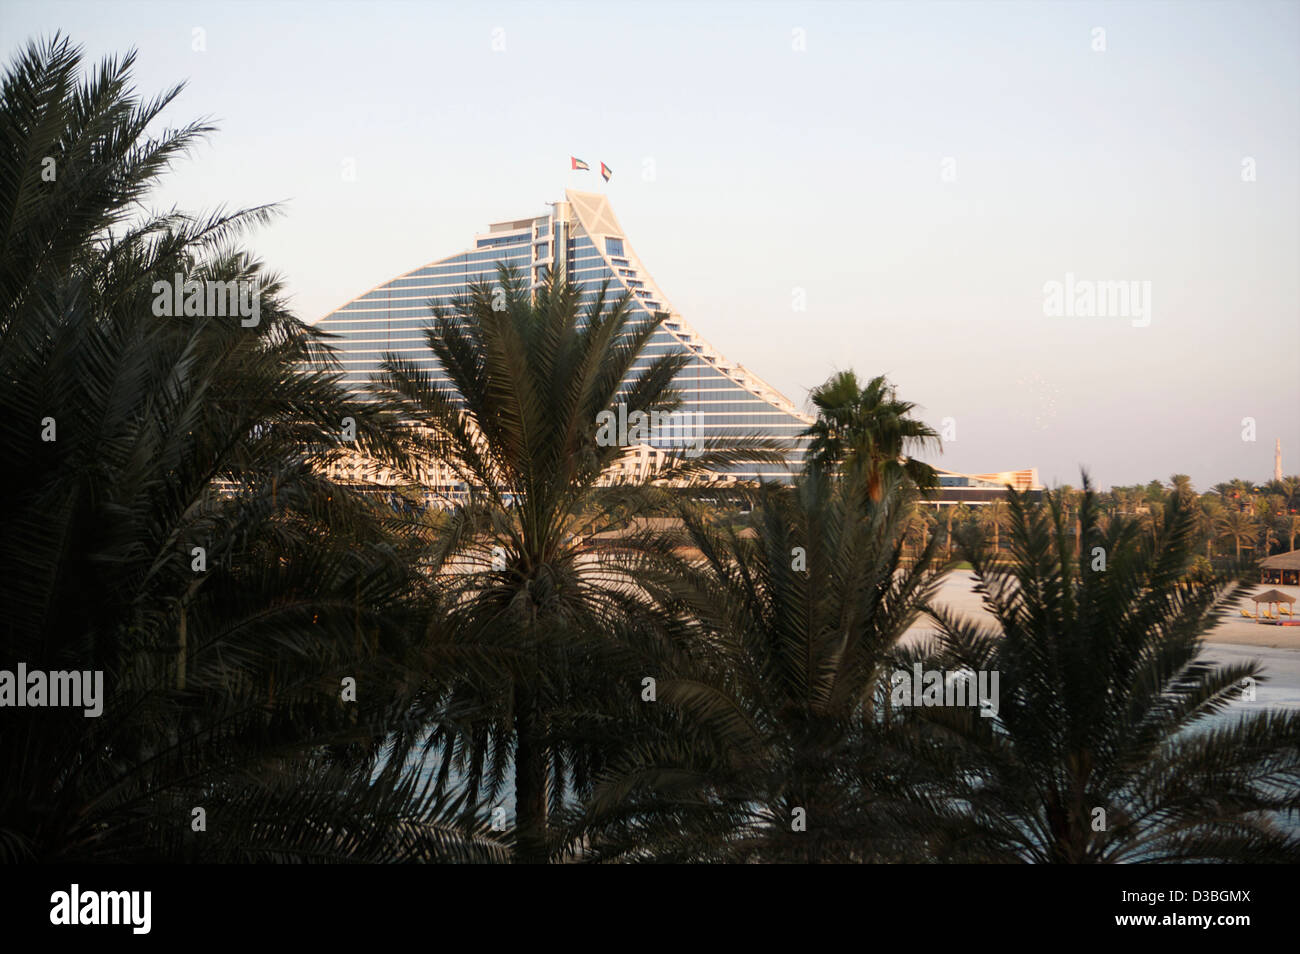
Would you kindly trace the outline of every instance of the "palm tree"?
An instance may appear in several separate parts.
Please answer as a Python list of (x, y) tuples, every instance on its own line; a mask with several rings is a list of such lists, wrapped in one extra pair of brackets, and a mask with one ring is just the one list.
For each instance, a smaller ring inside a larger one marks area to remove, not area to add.
[(1138, 524), (1142, 531), (1149, 534), (1154, 538), (1158, 536), (1164, 513), (1163, 507), (1149, 503), (1138, 513)]
[(1300, 514), (1289, 514), (1285, 519), (1283, 526), (1285, 532), (1288, 536), (1288, 551), (1295, 551), (1295, 539), (1300, 533)]
[[(605, 282), (584, 305), (584, 289), (554, 276), (533, 295), (519, 275), (502, 267), (495, 282), (481, 281), (426, 329), (426, 340), (446, 377), (446, 384), (409, 360), (389, 355), (372, 385), (373, 392), (399, 402), (411, 427), (404, 433), (411, 458), (444, 460), (472, 490), (472, 499), (453, 515), (445, 557), (455, 570), (441, 578), (448, 634), (431, 648), (458, 661), (462, 670), (428, 690), (417, 711), (417, 724), (432, 727), (427, 748), (439, 753), (439, 790), (464, 787), (467, 805), (496, 798), (513, 772), (515, 860), (542, 863), (564, 848), (552, 818), (583, 792), (616, 736), (609, 710), (640, 677), (625, 669), (619, 635), (628, 640), (657, 616), (647, 580), (657, 550), (644, 535), (617, 533), (651, 508), (664, 491), (611, 479), (628, 448), (597, 439), (600, 419), (624, 403), (629, 421), (636, 413), (671, 412), (680, 400), (672, 382), (688, 358), (683, 352), (661, 355), (634, 373), (634, 364), (666, 315), (640, 319), (627, 294), (614, 300)], [(709, 442), (697, 458), (674, 450), (658, 480), (694, 479), (747, 460), (779, 461), (778, 449), (738, 438)]]
[[(878, 688), (893, 667), (893, 647), (916, 617), (938, 581), (930, 566), (935, 538), (911, 566), (902, 557), (907, 516), (901, 507), (872, 504), (864, 493), (822, 476), (802, 479), (794, 489), (764, 488), (757, 497), (751, 534), (718, 527), (694, 509), (682, 507), (687, 534), (703, 557), (683, 570), (682, 607), (686, 618), (699, 621), (691, 639), (658, 646), (661, 652), (646, 659), (643, 670), (657, 676), (659, 722), (643, 726), (608, 768), (581, 823), (590, 838), (594, 857), (685, 861), (842, 862), (917, 858), (923, 849), (907, 830), (906, 794), (915, 765), (897, 756), (887, 718), (878, 707)], [(887, 496), (903, 491), (896, 482), (885, 486)]]
[[(165, 168), (207, 130), (199, 124), (145, 136), (179, 89), (142, 104), (130, 88), (131, 55), (107, 62), (81, 82), (81, 51), (57, 37), (28, 47), (5, 72), (0, 105), (0, 405), (0, 433), (7, 448), (7, 490), (0, 498), (0, 591), (7, 614), (0, 635), (0, 668), (102, 672), (102, 716), (87, 719), (79, 708), (7, 710), (0, 742), (0, 858), (51, 861), (488, 859), (501, 853), (489, 839), (451, 827), (445, 804), (378, 754), (417, 662), (405, 635), (423, 613), (422, 580), (407, 569), (405, 539), (388, 531), (367, 499), (322, 479), (322, 466), (344, 449), (340, 421), (355, 417), (360, 450), (385, 444), (385, 411), (347, 400), (322, 339), (287, 311), (278, 282), (232, 241), (269, 210), (208, 217), (131, 215)], [(219, 317), (155, 317), (153, 284), (178, 272), (199, 281), (257, 281), (261, 321), (253, 328)], [(354, 704), (339, 690), (345, 678), (360, 687)], [(196, 833), (194, 808), (205, 810), (207, 831)]]
[(1240, 561), (1243, 543), (1251, 547), (1258, 534), (1258, 528), (1255, 519), (1243, 510), (1229, 509), (1224, 512), (1215, 525), (1216, 539), (1232, 543), (1235, 548), (1235, 558)]
[(960, 530), (970, 518), (970, 510), (965, 504), (952, 504), (944, 508), (943, 520), (944, 526), (944, 562), (950, 562), (952, 555), (952, 549), (954, 538), (954, 525)]
[(1122, 486), (1112, 488), (1111, 494), (1115, 508), (1114, 513), (1119, 516), (1136, 514), (1140, 502), (1144, 499), (1145, 491), (1141, 484), (1130, 487)]
[(1200, 505), (1197, 511), (1197, 528), (1199, 537), (1205, 542), (1207, 560), (1213, 555), (1213, 546), (1216, 540), (1217, 528), (1227, 512), (1219, 498), (1211, 494), (1205, 494), (1199, 500)]
[(1157, 480), (1151, 480), (1141, 491), (1142, 502), (1150, 507), (1158, 507), (1162, 505), (1165, 497), (1166, 491), (1164, 486)]
[(807, 453), (810, 464), (827, 472), (844, 471), (862, 473), (866, 490), (872, 500), (878, 502), (882, 499), (884, 486), (899, 477), (924, 490), (938, 487), (938, 476), (934, 468), (910, 456), (913, 452), (929, 449), (942, 450), (938, 433), (922, 422), (910, 416), (916, 407), (915, 403), (898, 400), (894, 389), (883, 375), (874, 377), (862, 387), (853, 371), (844, 371), (832, 376), (828, 381), (812, 390), (810, 398), (817, 411), (817, 420), (802, 435), (811, 439)]
[(1008, 513), (1006, 505), (1002, 500), (995, 499), (981, 506), (977, 513), (976, 522), (979, 527), (986, 532), (991, 532), (992, 536), (994, 554), (1000, 553), (1000, 532), (1007, 525)]
[(938, 519), (933, 509), (923, 506), (918, 503), (913, 503), (906, 521), (906, 533), (905, 538), (912, 556), (917, 557), (928, 548), (931, 534), (937, 525)]
[(1290, 512), (1300, 509), (1300, 475), (1285, 476), (1282, 481), (1278, 484), (1277, 491), (1284, 499), (1286, 509)]
[(1224, 500), (1225, 505), (1240, 507), (1249, 506), (1253, 498), (1254, 489), (1249, 482), (1236, 478), (1229, 482), (1217, 484), (1214, 488)]
[[(946, 846), (944, 856), (959, 860), (1056, 862), (1189, 861), (1297, 861), (1300, 841), (1276, 822), (1276, 814), (1300, 810), (1300, 713), (1272, 711), (1215, 719), (1239, 694), (1243, 680), (1263, 678), (1259, 662), (1217, 667), (1200, 659), (1201, 637), (1240, 590), (1223, 577), (1196, 588), (1182, 585), (1194, 548), (1194, 516), (1187, 501), (1171, 494), (1155, 539), (1142, 534), (1133, 520), (1115, 520), (1108, 531), (1100, 530), (1093, 494), (1086, 492), (1082, 508), (1085, 548), (1075, 552), (1057, 494), (1034, 507), (1018, 494), (1008, 496), (1018, 556), (1011, 564), (998, 564), (973, 540), (967, 551), (995, 624), (991, 627), (941, 609), (933, 613), (942, 630), (943, 649), (933, 664), (1001, 674), (995, 718), (982, 718), (968, 710), (941, 707), (910, 710), (934, 731), (919, 752), (951, 769), (934, 787), (949, 799), (947, 824), (937, 824), (930, 844)], [(1103, 570), (1095, 559), (1096, 547), (1107, 555)]]
[(1078, 518), (1078, 508), (1081, 497), (1081, 492), (1067, 484), (1059, 487), (1059, 493), (1065, 510), (1066, 520), (1074, 527), (1076, 547), (1079, 542), (1080, 525)]

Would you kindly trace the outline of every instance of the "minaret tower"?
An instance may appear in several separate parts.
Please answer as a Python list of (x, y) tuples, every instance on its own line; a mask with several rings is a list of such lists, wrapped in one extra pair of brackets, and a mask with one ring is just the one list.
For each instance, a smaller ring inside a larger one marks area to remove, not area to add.
[(1280, 438), (1276, 439), (1275, 451), (1274, 474), (1274, 480), (1280, 482), (1283, 476)]

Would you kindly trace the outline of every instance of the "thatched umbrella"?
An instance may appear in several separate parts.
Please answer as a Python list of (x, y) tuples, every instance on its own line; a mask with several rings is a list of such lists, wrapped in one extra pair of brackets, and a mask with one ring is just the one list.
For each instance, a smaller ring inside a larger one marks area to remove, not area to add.
[(1280, 603), (1286, 603), (1290, 605), (1293, 613), (1296, 597), (1276, 589), (1270, 589), (1252, 597), (1256, 605), (1256, 611), (1258, 614), (1258, 608), (1261, 603), (1267, 603), (1274, 606)]

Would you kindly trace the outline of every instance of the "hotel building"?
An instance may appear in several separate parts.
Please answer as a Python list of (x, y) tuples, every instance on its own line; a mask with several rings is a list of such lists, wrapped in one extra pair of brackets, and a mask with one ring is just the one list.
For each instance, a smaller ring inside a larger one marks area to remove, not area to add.
[[(640, 369), (664, 353), (683, 353), (689, 357), (676, 382), (686, 411), (706, 440), (754, 434), (786, 447), (784, 464), (740, 464), (717, 476), (723, 481), (760, 480), (790, 481), (802, 466), (805, 442), (797, 437), (814, 420), (768, 383), (714, 349), (671, 303), (637, 254), (604, 195), (570, 190), (547, 214), (492, 224), (465, 251), (431, 262), (377, 286), (324, 317), (318, 327), (336, 335), (346, 385), (361, 391), (390, 351), (445, 379), (423, 335), (436, 307), (449, 307), (476, 281), (495, 282), (499, 263), (515, 268), (536, 289), (552, 271), (582, 286), (584, 299), (589, 301), (606, 280), (614, 297), (628, 293), (635, 312), (648, 319), (660, 313), (666, 316), (633, 368)], [(977, 502), (1002, 490), (1002, 483), (1037, 485), (1036, 474), (1030, 471), (966, 476), (944, 471), (938, 502)], [(630, 448), (613, 478), (644, 479), (662, 462), (668, 442), (651, 437), (649, 444)], [(433, 462), (421, 481), (433, 490), (429, 500), (457, 498), (464, 490), (450, 469)], [(360, 461), (335, 465), (331, 476), (392, 482), (394, 474), (364, 471)]]
[[(416, 362), (440, 379), (441, 371), (423, 336), (433, 313), (430, 305), (449, 306), (475, 281), (496, 281), (498, 263), (513, 267), (536, 288), (553, 271), (583, 287), (585, 299), (591, 299), (607, 279), (613, 296), (629, 293), (634, 311), (648, 319), (660, 312), (667, 315), (633, 368), (639, 370), (664, 353), (682, 352), (689, 357), (676, 382), (683, 398), (683, 407), (706, 440), (754, 434), (788, 447), (785, 464), (744, 464), (728, 470), (724, 476), (737, 480), (789, 480), (802, 465), (803, 443), (796, 436), (813, 421), (781, 393), (740, 365), (723, 357), (676, 311), (636, 253), (604, 195), (567, 190), (565, 200), (553, 203), (547, 215), (491, 224), (466, 251), (432, 262), (382, 284), (326, 316), (317, 327), (337, 335), (346, 384), (360, 391), (390, 351)], [(641, 475), (663, 457), (659, 440), (651, 437), (650, 445), (632, 449), (623, 463), (629, 477)]]

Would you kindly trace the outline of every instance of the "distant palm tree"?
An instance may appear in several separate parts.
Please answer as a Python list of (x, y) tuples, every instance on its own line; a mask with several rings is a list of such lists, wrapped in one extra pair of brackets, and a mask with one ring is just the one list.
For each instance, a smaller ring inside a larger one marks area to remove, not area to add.
[(1268, 556), (1272, 551), (1273, 546), (1279, 542), (1279, 537), (1277, 525), (1274, 520), (1266, 517), (1259, 522), (1259, 533), (1258, 540), (1261, 556)]
[[(641, 316), (628, 293), (613, 298), (607, 281), (584, 303), (584, 289), (554, 276), (533, 294), (519, 275), (502, 266), (495, 281), (480, 281), (448, 309), (438, 310), (425, 338), (447, 379), (444, 383), (415, 362), (389, 354), (371, 386), (375, 393), (400, 404), (411, 426), (405, 432), (408, 459), (441, 459), (472, 489), (472, 499), (453, 514), (442, 558), (452, 570), (440, 578), (447, 629), (430, 649), (457, 664), (448, 678), (434, 685), (418, 707), (418, 726), (433, 728), (426, 747), (440, 753), (438, 787), (464, 786), (467, 805), (497, 797), (513, 773), (515, 861), (540, 864), (564, 850), (562, 832), (552, 821), (572, 797), (581, 796), (617, 735), (609, 705), (636, 712), (638, 673), (625, 671), (626, 649), (619, 643), (656, 619), (657, 608), (646, 585), (660, 551), (646, 536), (623, 532), (638, 514), (648, 514), (665, 493), (651, 485), (612, 480), (628, 446), (598, 439), (601, 417), (626, 404), (626, 417), (675, 410), (681, 398), (672, 383), (689, 358), (683, 351), (656, 356), (643, 368), (633, 368), (666, 315)], [(671, 453), (657, 480), (695, 479), (746, 461), (781, 461), (779, 448), (739, 436), (706, 443), (696, 458), (680, 448)]]
[(995, 499), (977, 509), (976, 524), (987, 533), (991, 533), (993, 545), (993, 553), (1001, 553), (1000, 540), (1000, 533), (1007, 525), (1009, 513), (1003, 500)]
[[(687, 618), (701, 621), (691, 639), (663, 645), (643, 666), (657, 678), (658, 700), (653, 707), (667, 722), (643, 727), (608, 768), (583, 820), (595, 858), (712, 861), (826, 862), (904, 860), (923, 856), (923, 846), (904, 823), (913, 766), (892, 747), (890, 726), (877, 708), (879, 686), (893, 668), (893, 649), (935, 588), (937, 575), (930, 567), (935, 538), (910, 566), (902, 558), (906, 516), (901, 507), (873, 505), (866, 496), (822, 476), (802, 479), (793, 491), (767, 487), (756, 498), (752, 534), (721, 528), (695, 509), (683, 508), (687, 535), (703, 557), (685, 570), (681, 600)], [(902, 492), (896, 483), (885, 486), (887, 496)]]
[(951, 561), (955, 530), (954, 526), (959, 530), (970, 518), (970, 510), (965, 504), (954, 504), (944, 507), (942, 518), (944, 526), (944, 558), (945, 562)]
[(1112, 487), (1111, 496), (1113, 503), (1114, 513), (1118, 515), (1131, 515), (1136, 513), (1139, 502), (1143, 499), (1144, 491), (1139, 485), (1134, 487)]
[(1253, 547), (1253, 541), (1257, 538), (1258, 530), (1257, 521), (1244, 510), (1228, 509), (1219, 517), (1215, 527), (1216, 539), (1232, 543), (1235, 549), (1235, 558), (1240, 561), (1243, 543)]
[(1285, 477), (1278, 483), (1277, 492), (1283, 496), (1288, 512), (1300, 509), (1300, 476), (1293, 475)]
[(950, 860), (1078, 863), (1137, 861), (1300, 861), (1300, 840), (1276, 822), (1276, 814), (1300, 811), (1300, 712), (1252, 712), (1228, 721), (1210, 721), (1241, 695), (1242, 682), (1263, 677), (1260, 662), (1217, 667), (1199, 659), (1202, 636), (1240, 591), (1222, 578), (1194, 588), (1182, 585), (1193, 557), (1194, 515), (1186, 500), (1171, 494), (1154, 539), (1140, 532), (1132, 519), (1115, 519), (1107, 532), (1099, 528), (1094, 497), (1086, 492), (1082, 507), (1084, 548), (1076, 552), (1065, 524), (1060, 497), (1051, 493), (1045, 506), (1032, 506), (1020, 495), (1008, 495), (1017, 557), (1000, 565), (974, 540), (966, 550), (996, 624), (989, 626), (941, 607), (932, 611), (942, 630), (943, 648), (931, 665), (1000, 674), (995, 716), (987, 719), (969, 709), (934, 707), (909, 710), (935, 730), (918, 754), (946, 767), (935, 786), (949, 797), (947, 824), (936, 824), (927, 841)]
[(1144, 503), (1150, 506), (1158, 506), (1162, 504), (1166, 493), (1165, 487), (1157, 480), (1152, 480), (1141, 490), (1141, 498)]
[(1151, 535), (1153, 539), (1158, 536), (1164, 516), (1164, 507), (1153, 503), (1149, 503), (1138, 513), (1138, 524), (1142, 531)]
[(1214, 488), (1224, 500), (1224, 504), (1242, 508), (1250, 506), (1254, 492), (1253, 485), (1239, 478), (1236, 478), (1229, 482), (1217, 484)]
[(1225, 516), (1227, 511), (1219, 498), (1211, 494), (1205, 494), (1199, 500), (1199, 506), (1196, 512), (1197, 519), (1196, 524), (1199, 537), (1205, 541), (1207, 559), (1213, 555), (1213, 546), (1217, 538), (1218, 529), (1220, 522)]
[[(265, 208), (207, 218), (140, 213), (139, 206), (166, 167), (208, 131), (198, 124), (148, 135), (179, 89), (142, 103), (131, 87), (132, 55), (107, 61), (82, 81), (80, 50), (58, 37), (25, 49), (5, 72), (0, 100), (0, 370), (0, 440), (6, 448), (6, 492), (0, 496), (1, 668), (103, 673), (102, 715), (86, 719), (79, 708), (5, 709), (0, 746), (0, 859), (12, 861), (487, 860), (503, 854), (489, 839), (450, 826), (446, 805), (382, 761), (378, 750), (401, 707), (403, 681), (419, 671), (406, 631), (420, 628), (423, 583), (407, 569), (408, 546), (365, 499), (320, 477), (325, 464), (345, 451), (343, 419), (353, 417), (360, 451), (386, 443), (386, 411), (348, 399), (323, 338), (287, 312), (279, 283), (232, 241), (267, 215)], [(249, 328), (237, 318), (156, 316), (154, 283), (178, 273), (196, 281), (257, 281), (260, 318)], [(345, 697), (343, 679), (355, 679), (355, 703)], [(206, 812), (206, 831), (196, 832), (198, 808)]]
[(922, 490), (938, 487), (938, 475), (934, 468), (910, 456), (914, 452), (930, 449), (942, 450), (938, 432), (911, 416), (916, 407), (915, 403), (898, 400), (893, 387), (884, 376), (876, 376), (862, 386), (853, 371), (845, 371), (832, 376), (828, 381), (812, 390), (810, 398), (817, 411), (817, 420), (802, 435), (811, 439), (807, 453), (810, 464), (827, 472), (861, 473), (870, 500), (880, 502), (886, 484), (900, 479), (909, 481)]
[(914, 504), (907, 519), (906, 526), (906, 539), (911, 552), (914, 558), (928, 548), (930, 537), (938, 522), (935, 512), (931, 508)]

